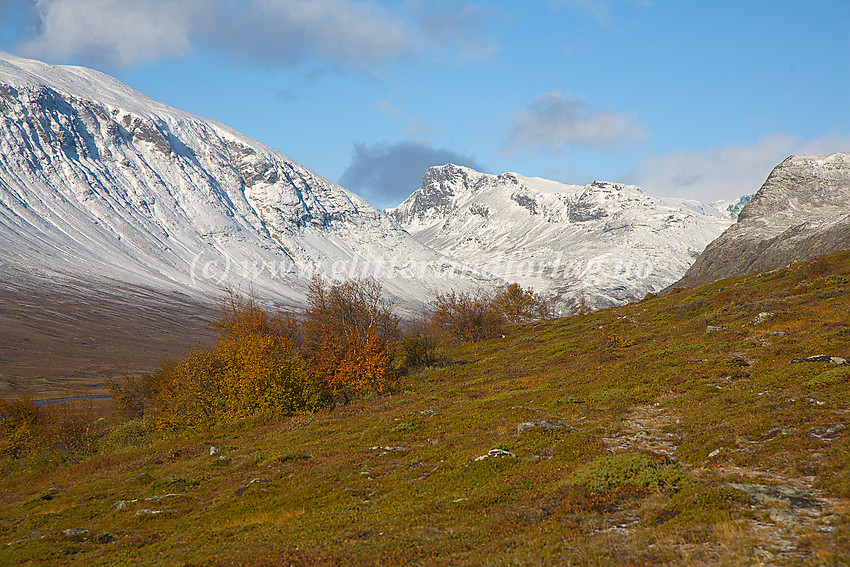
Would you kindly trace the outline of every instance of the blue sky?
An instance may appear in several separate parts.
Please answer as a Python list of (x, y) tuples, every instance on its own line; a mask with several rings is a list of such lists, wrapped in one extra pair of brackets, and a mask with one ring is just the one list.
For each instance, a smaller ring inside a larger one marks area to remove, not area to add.
[(230, 125), (384, 207), (394, 206), (419, 186), (425, 168), (451, 161), (492, 173), (508, 171), (582, 184), (595, 179), (636, 183), (649, 193), (709, 201), (754, 192), (776, 164), (792, 153), (850, 152), (850, 0), (747, 0), (706, 2), (647, 0), (452, 1), (440, 0), (145, 0), (0, 0), (0, 50), (53, 62), (95, 67), (168, 104)]

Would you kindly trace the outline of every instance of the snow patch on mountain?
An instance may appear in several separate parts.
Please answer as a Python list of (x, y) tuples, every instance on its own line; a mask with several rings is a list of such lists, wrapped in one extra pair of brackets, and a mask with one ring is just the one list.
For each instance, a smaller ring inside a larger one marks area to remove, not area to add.
[(643, 298), (648, 292), (657, 292), (678, 279), (710, 241), (731, 224), (747, 198), (704, 205), (696, 201), (650, 196), (634, 185), (595, 181), (585, 186), (562, 184), (554, 181), (508, 173), (493, 175), (450, 164), (427, 170), (421, 187), (397, 207), (386, 212), (426, 246), (509, 281), (516, 281), (554, 299), (561, 312), (575, 311), (581, 306), (601, 308)]
[(121, 282), (217, 298), (227, 286), (292, 306), (303, 306), (305, 286), (314, 272), (337, 278), (368, 276), (381, 278), (387, 291), (412, 311), (439, 288), (498, 284), (490, 275), (464, 274), (464, 267), (419, 243), (367, 201), (311, 171), (278, 152), (224, 125), (169, 107), (100, 72), (80, 67), (51, 65), (0, 53), (0, 266), (8, 266), (4, 273)]

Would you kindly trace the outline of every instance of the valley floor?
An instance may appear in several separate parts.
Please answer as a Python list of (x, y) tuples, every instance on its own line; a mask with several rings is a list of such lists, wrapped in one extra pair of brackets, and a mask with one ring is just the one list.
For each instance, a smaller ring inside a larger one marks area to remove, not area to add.
[(181, 356), (191, 346), (210, 342), (214, 334), (208, 325), (218, 314), (217, 305), (191, 301), (188, 297), (125, 284), (112, 286), (71, 279), (44, 279), (11, 273), (4, 267), (3, 279), (0, 283), (0, 399), (25, 394), (36, 400), (105, 393), (106, 382), (123, 374), (154, 372), (164, 358)]

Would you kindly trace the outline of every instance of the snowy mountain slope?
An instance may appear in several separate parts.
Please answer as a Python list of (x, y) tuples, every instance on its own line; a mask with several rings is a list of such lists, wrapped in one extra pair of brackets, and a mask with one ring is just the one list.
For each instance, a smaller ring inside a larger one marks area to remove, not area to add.
[(776, 268), (836, 251), (850, 249), (850, 153), (838, 153), (830, 155), (811, 155), (791, 156), (777, 166), (740, 214), (737, 222), (709, 245), (677, 285), (687, 287), (699, 285), (727, 277), (743, 275)]
[(518, 282), (554, 298), (562, 311), (574, 310), (583, 300), (588, 307), (599, 308), (643, 298), (647, 292), (656, 292), (680, 278), (704, 247), (732, 223), (743, 201), (703, 205), (695, 201), (654, 197), (633, 186), (596, 181), (586, 186), (570, 185), (508, 173), (494, 176), (451, 164), (427, 170), (421, 187), (396, 208), (386, 211), (402, 226), (427, 246), (505, 279)]
[(0, 53), (0, 267), (4, 273), (30, 273), (41, 276), (120, 282), (211, 297), (219, 296), (224, 285), (252, 290), (259, 296), (295, 306), (303, 304), (305, 286), (314, 271), (341, 277), (368, 275), (382, 278), (386, 289), (411, 308), (441, 285), (492, 284), (491, 277), (457, 276), (454, 263), (419, 243), (368, 202), (298, 164), (282, 154), (220, 124), (168, 107), (97, 71), (78, 67), (56, 66)]

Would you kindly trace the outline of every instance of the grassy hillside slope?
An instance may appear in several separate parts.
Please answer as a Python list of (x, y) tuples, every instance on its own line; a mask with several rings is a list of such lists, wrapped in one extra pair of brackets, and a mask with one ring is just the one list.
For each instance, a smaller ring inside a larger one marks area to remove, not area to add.
[(279, 565), (572, 565), (729, 564), (825, 565), (850, 563), (850, 366), (822, 361), (791, 363), (793, 359), (822, 354), (850, 358), (850, 253), (842, 253), (764, 274), (722, 281), (703, 287), (606, 311), (513, 328), (504, 338), (458, 347), (447, 354), (447, 363), (409, 376), (404, 392), (363, 400), (330, 412), (302, 415), (276, 423), (250, 422), (166, 439), (138, 422), (114, 426), (112, 449), (76, 462), (3, 461), (0, 485), (0, 564)]

